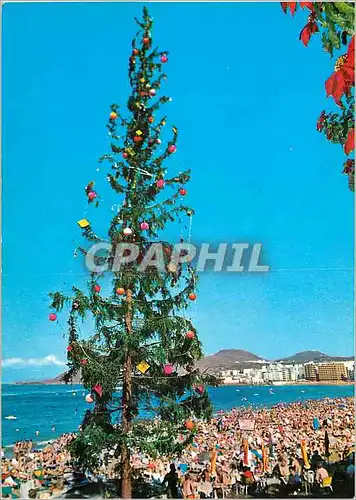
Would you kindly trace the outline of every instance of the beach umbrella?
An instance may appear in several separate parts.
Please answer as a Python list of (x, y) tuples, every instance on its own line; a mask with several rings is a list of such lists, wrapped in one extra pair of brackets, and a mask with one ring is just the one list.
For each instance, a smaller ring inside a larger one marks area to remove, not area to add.
[(318, 430), (319, 428), (319, 419), (316, 417), (314, 417), (313, 420), (313, 428), (314, 430)]
[(301, 447), (302, 457), (304, 462), (304, 466), (306, 469), (310, 469), (310, 464), (309, 464), (307, 452), (306, 447), (306, 443), (304, 439), (302, 439), (301, 443)]
[(216, 470), (217, 452), (214, 448), (211, 454), (211, 475), (214, 476), (216, 475)]
[(265, 446), (262, 446), (262, 456), (263, 468), (263, 472), (266, 472), (268, 468), (268, 459)]
[(252, 449), (251, 452), (252, 453), (259, 459), (262, 459), (262, 455), (256, 450)]
[(243, 444), (243, 463), (244, 465), (248, 465), (249, 464), (248, 457), (248, 453), (249, 449), (248, 440), (246, 439), (244, 439)]
[(325, 452), (325, 456), (328, 457), (330, 456), (329, 447), (329, 443), (330, 445), (328, 434), (326, 430), (325, 431), (324, 440)]

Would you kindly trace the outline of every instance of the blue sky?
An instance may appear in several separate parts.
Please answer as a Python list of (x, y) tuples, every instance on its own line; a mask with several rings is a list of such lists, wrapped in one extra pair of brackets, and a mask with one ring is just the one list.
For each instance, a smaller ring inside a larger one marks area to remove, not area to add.
[[(272, 267), (266, 275), (211, 273), (201, 273), (198, 299), (191, 312), (208, 354), (223, 348), (243, 348), (270, 359), (314, 348), (335, 355), (350, 355), (353, 351), (353, 200), (342, 172), (343, 154), (340, 147), (328, 143), (314, 127), (321, 110), (333, 104), (325, 100), (324, 83), (334, 67), (316, 35), (306, 50), (297, 38), (306, 21), (306, 13), (285, 17), (278, 3), (178, 4), (151, 3), (149, 10), (155, 21), (153, 37), (161, 49), (170, 51), (164, 92), (174, 99), (165, 109), (170, 124), (179, 127), (179, 150), (167, 166), (173, 172), (189, 168), (193, 170), (187, 201), (196, 209), (191, 236), (197, 241), (263, 243), (265, 263)], [(105, 202), (111, 200), (105, 179), (106, 170), (96, 159), (109, 151), (109, 138), (105, 127), (110, 103), (125, 104), (128, 96), (127, 62), (136, 28), (133, 18), (141, 14), (142, 4), (99, 3), (5, 4), (3, 8), (3, 336), (4, 380), (50, 377), (60, 372), (66, 355), (65, 314), (59, 316), (59, 324), (48, 323), (48, 291), (69, 289), (84, 282), (83, 263), (73, 257), (74, 248), (81, 241), (76, 222), (85, 215), (100, 226), (112, 212), (108, 209), (87, 209), (83, 187), (94, 179)]]

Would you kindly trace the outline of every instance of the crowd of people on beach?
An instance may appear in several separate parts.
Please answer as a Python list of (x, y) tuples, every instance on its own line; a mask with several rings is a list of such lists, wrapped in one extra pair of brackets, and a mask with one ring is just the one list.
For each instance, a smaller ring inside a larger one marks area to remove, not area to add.
[[(193, 444), (174, 460), (161, 458), (155, 460), (137, 450), (132, 453), (133, 477), (162, 489), (162, 495), (171, 498), (198, 498), (235, 497), (239, 495), (256, 495), (268, 492), (272, 496), (281, 494), (318, 496), (338, 490), (353, 496), (354, 472), (354, 398), (338, 398), (275, 405), (271, 408), (240, 408), (227, 412), (220, 412), (209, 422), (197, 422)], [(35, 450), (32, 441), (15, 443), (12, 459), (2, 456), (2, 498), (53, 498), (63, 493), (73, 481), (91, 481), (95, 478), (117, 479), (118, 460), (111, 456), (107, 457), (93, 474), (80, 477), (73, 474), (73, 463), (66, 446), (75, 438), (75, 433), (63, 435), (40, 450)]]

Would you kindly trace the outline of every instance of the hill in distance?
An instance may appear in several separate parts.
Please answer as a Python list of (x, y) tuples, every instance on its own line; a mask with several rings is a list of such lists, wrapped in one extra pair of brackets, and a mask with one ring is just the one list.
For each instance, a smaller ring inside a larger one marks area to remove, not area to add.
[(292, 363), (299, 363), (316, 362), (314, 363), (337, 361), (343, 361), (352, 360), (354, 357), (334, 357), (316, 350), (308, 350), (310, 351), (305, 351), (297, 353), (292, 356), (278, 360), (280, 362), (285, 364)]
[[(197, 366), (201, 371), (205, 371), (212, 374), (224, 370), (238, 370), (248, 368), (257, 368), (272, 362), (264, 359), (246, 350), (234, 349), (224, 349), (212, 355), (207, 356), (198, 362)], [(334, 357), (316, 350), (310, 350), (297, 353), (292, 356), (276, 360), (277, 362), (285, 364), (295, 364), (311, 362), (321, 363), (319, 362), (344, 361), (353, 360), (354, 356), (344, 357)], [(52, 379), (40, 381), (16, 382), (19, 384), (39, 384), (48, 385), (63, 384), (63, 374), (61, 374)], [(72, 384), (81, 384), (80, 373), (74, 377)]]

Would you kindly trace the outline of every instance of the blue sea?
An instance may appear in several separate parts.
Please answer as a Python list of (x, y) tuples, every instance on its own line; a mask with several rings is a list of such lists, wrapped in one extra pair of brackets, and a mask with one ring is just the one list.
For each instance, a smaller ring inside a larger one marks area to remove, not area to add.
[[(64, 385), (49, 386), (39, 385), (18, 385), (2, 384), (2, 446), (9, 448), (15, 442), (20, 440), (29, 439), (41, 446), (64, 432), (76, 431), (82, 419), (85, 410), (93, 406), (85, 401), (86, 391), (79, 385), (68, 386)], [(281, 402), (285, 403), (313, 399), (345, 397), (354, 396), (354, 385), (338, 386), (315, 385), (293, 386), (273, 386), (273, 393), (270, 392), (270, 388), (266, 386), (226, 386), (208, 389), (215, 410), (228, 410), (236, 407), (249, 406), (263, 406), (268, 407)], [(17, 416), (17, 420), (9, 420), (4, 417), (12, 415)], [(38, 430), (40, 435), (35, 436)]]

